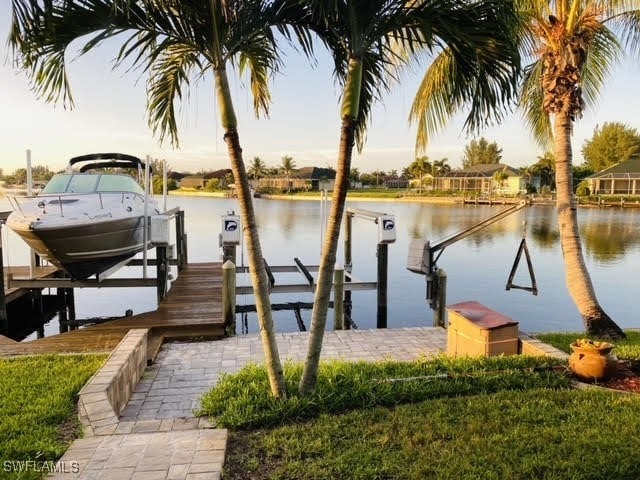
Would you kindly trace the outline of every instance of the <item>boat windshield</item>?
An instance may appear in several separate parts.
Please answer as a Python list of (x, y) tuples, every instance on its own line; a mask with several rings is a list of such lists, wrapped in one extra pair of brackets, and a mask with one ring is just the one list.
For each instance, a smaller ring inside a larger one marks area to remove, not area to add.
[(103, 174), (59, 174), (52, 178), (41, 192), (41, 194), (62, 194), (108, 192), (131, 192), (144, 195), (144, 191), (140, 186), (132, 177), (125, 175)]

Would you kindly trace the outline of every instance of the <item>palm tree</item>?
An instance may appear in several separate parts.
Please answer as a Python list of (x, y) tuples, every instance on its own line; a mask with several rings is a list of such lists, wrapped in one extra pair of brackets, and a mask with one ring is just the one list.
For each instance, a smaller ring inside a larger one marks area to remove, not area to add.
[(360, 173), (358, 168), (351, 168), (349, 175), (350, 188), (354, 188), (360, 181)]
[(422, 194), (423, 178), (425, 173), (432, 172), (433, 168), (431, 163), (429, 161), (427, 156), (422, 156), (416, 158), (408, 168), (408, 173), (414, 178), (419, 178), (419, 194)]
[(599, 304), (583, 255), (578, 225), (572, 173), (572, 150), (571, 139), (574, 121), (581, 117), (585, 105), (593, 105), (613, 65), (627, 53), (638, 54), (640, 41), (640, 1), (604, 0), (568, 0), (551, 2), (536, 0), (521, 0), (518, 4), (527, 26), (523, 43), (524, 52), (533, 62), (526, 67), (520, 103), (529, 127), (541, 145), (549, 145), (553, 139), (555, 160), (556, 204), (567, 286), (581, 316), (588, 334), (617, 339), (625, 337), (624, 333)]
[(555, 156), (553, 152), (546, 152), (541, 156), (537, 156), (537, 162), (531, 167), (534, 174), (540, 177), (541, 186), (547, 186), (552, 189), (554, 188), (555, 166)]
[(287, 182), (287, 187), (290, 194), (291, 188), (290, 175), (294, 172), (296, 168), (296, 164), (292, 157), (288, 156), (283, 156), (281, 160), (281, 164), (280, 171), (285, 175)]
[(340, 109), (341, 129), (335, 183), (327, 230), (321, 256), (306, 361), (299, 387), (301, 395), (309, 394), (315, 387), (330, 294), (338, 240), (345, 204), (352, 155), (354, 144), (363, 147), (367, 123), (374, 101), (379, 100), (390, 87), (390, 81), (396, 66), (402, 64), (414, 56), (419, 47), (433, 54), (442, 45), (449, 46), (447, 60), (450, 65), (457, 67), (453, 94), (457, 100), (465, 100), (470, 97), (481, 100), (473, 109), (476, 113), (469, 117), (474, 124), (484, 120), (487, 110), (482, 96), (476, 96), (477, 90), (482, 91), (483, 81), (490, 85), (491, 92), (501, 98), (508, 97), (513, 88), (515, 67), (519, 62), (518, 54), (505, 34), (510, 31), (502, 16), (512, 4), (499, 0), (479, 2), (382, 0), (307, 0), (313, 11), (310, 27), (327, 47), (334, 60), (334, 73), (342, 87), (342, 100)]
[(451, 172), (451, 168), (448, 164), (448, 158), (444, 157), (439, 160), (434, 160), (432, 163), (432, 172), (433, 177), (443, 176)]
[(248, 67), (256, 114), (267, 113), (270, 96), (267, 83), (267, 75), (279, 66), (277, 50), (269, 22), (279, 22), (274, 12), (284, 15), (290, 13), (288, 9), (272, 10), (268, 3), (257, 0), (212, 0), (204, 2), (197, 0), (49, 0), (43, 3), (38, 0), (13, 0), (13, 21), (10, 39), (17, 65), (26, 70), (36, 93), (48, 101), (62, 100), (71, 107), (73, 103), (66, 74), (66, 55), (72, 42), (81, 42), (80, 55), (88, 52), (105, 40), (120, 35), (126, 35), (116, 57), (116, 66), (126, 63), (141, 68), (149, 74), (147, 87), (149, 124), (162, 142), (167, 135), (175, 146), (179, 145), (174, 105), (181, 100), (184, 88), (189, 87), (192, 77), (199, 78), (210, 72), (213, 76), (217, 102), (232, 169), (237, 188), (262, 339), (272, 392), (277, 397), (285, 397), (284, 379), (274, 332), (268, 292), (268, 280), (263, 261), (247, 175), (244, 165), (227, 73), (227, 65), (239, 65), (241, 71)]
[(251, 178), (255, 180), (258, 180), (266, 175), (266, 167), (263, 161), (258, 157), (254, 157), (252, 161), (248, 170), (248, 173)]

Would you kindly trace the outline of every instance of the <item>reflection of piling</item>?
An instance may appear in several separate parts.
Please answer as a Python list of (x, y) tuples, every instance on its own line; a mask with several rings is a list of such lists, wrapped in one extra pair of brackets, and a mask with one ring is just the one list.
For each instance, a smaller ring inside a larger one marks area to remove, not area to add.
[[(352, 226), (351, 217), (347, 215), (344, 222), (345, 234), (344, 251), (345, 263), (344, 268), (346, 273), (345, 278), (345, 282), (351, 282), (352, 264), (352, 243), (351, 239), (352, 235)], [(351, 329), (352, 323), (351, 312), (352, 314), (352, 294), (351, 290), (346, 290), (344, 293), (344, 313), (343, 328), (346, 330)]]
[(344, 307), (344, 288), (345, 274), (344, 269), (334, 269), (334, 330), (341, 330), (345, 328)]
[(68, 319), (67, 314), (65, 289), (61, 288), (56, 289), (57, 302), (59, 311), (58, 315), (59, 319), (59, 333), (64, 333), (68, 331)]

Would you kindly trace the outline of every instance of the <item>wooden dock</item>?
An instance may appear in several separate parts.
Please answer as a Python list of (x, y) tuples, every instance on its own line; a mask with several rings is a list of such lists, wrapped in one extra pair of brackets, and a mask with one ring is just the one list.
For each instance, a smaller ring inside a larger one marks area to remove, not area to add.
[(5, 337), (0, 337), (0, 356), (53, 353), (110, 352), (131, 328), (150, 328), (148, 351), (149, 358), (153, 359), (165, 338), (192, 337), (220, 338), (224, 336), (224, 327), (222, 315), (222, 274), (221, 263), (197, 263), (185, 265), (157, 310), (119, 319), (96, 325), (27, 342), (15, 342)]
[(30, 267), (26, 266), (17, 266), (13, 267), (3, 267), (4, 282), (3, 285), (5, 286), (4, 293), (7, 304), (8, 303), (21, 296), (30, 292), (30, 289), (22, 288), (8, 288), (8, 275), (12, 275), (16, 277), (28, 277), (36, 279), (41, 279), (55, 276), (55, 275), (58, 270), (55, 266), (38, 266), (33, 268), (33, 276), (30, 275)]

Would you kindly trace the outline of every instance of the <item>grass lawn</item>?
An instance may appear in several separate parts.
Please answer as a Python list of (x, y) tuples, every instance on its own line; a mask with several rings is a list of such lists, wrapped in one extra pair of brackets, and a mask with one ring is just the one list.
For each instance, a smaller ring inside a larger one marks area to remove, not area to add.
[[(636, 360), (640, 359), (640, 331), (625, 331), (627, 338), (623, 340), (611, 342), (616, 345), (613, 351), (618, 358), (626, 360)], [(579, 338), (587, 338), (584, 333), (574, 332), (563, 332), (561, 333), (554, 333), (536, 334), (537, 338), (544, 342), (554, 346), (559, 349), (571, 354), (570, 344)]]
[(55, 462), (64, 452), (70, 443), (79, 433), (79, 425), (75, 414), (76, 402), (76, 395), (89, 378), (97, 371), (104, 361), (106, 355), (42, 355), (0, 360), (0, 460), (0, 478), (24, 479), (41, 478), (42, 474), (32, 467), (27, 471), (21, 473), (15, 472), (8, 462), (29, 461), (42, 462)]
[[(565, 368), (553, 367), (550, 359), (511, 357), (484, 359), (454, 359), (440, 358), (404, 364), (391, 362), (373, 364), (334, 362), (322, 364), (317, 391), (311, 398), (301, 399), (293, 394), (284, 402), (270, 400), (266, 372), (259, 366), (250, 366), (237, 374), (227, 376), (203, 398), (203, 412), (231, 430), (224, 475), (227, 479), (475, 479), (640, 479), (640, 397), (599, 390), (571, 390)], [(300, 365), (286, 364), (287, 391), (294, 392), (300, 375)]]

